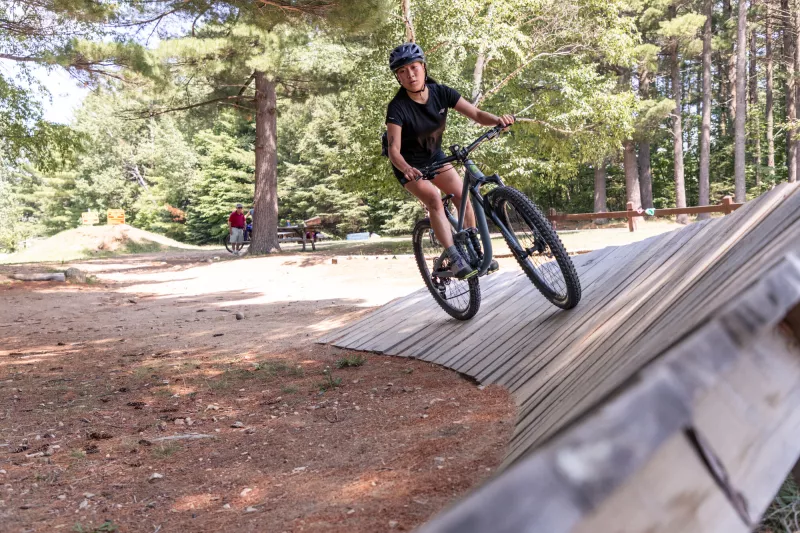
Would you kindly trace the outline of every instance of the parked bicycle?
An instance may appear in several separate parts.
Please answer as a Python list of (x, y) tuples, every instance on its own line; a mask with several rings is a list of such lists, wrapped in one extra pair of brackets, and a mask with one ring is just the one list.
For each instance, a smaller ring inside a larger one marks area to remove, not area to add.
[[(252, 224), (248, 223), (244, 232), (244, 240), (240, 249), (239, 248), (239, 253), (242, 254), (246, 253), (249, 248), (252, 238)], [(230, 235), (229, 233), (225, 235), (224, 244), (228, 252), (235, 253), (235, 251), (230, 241)]]
[[(450, 147), (452, 155), (420, 170), (424, 179), (433, 180), (437, 171), (448, 164), (461, 163), (465, 169), (461, 204), (455, 218), (450, 208), (451, 194), (442, 199), (447, 217), (451, 225), (455, 244), (479, 275), (463, 280), (456, 278), (450, 271), (450, 258), (436, 238), (428, 218), (418, 221), (413, 232), (413, 249), (418, 266), (426, 285), (436, 301), (447, 313), (459, 320), (468, 320), (478, 312), (481, 300), (479, 278), (487, 273), (492, 257), (492, 242), (487, 220), (491, 220), (507, 243), (513, 255), (530, 280), (548, 301), (563, 309), (573, 309), (581, 299), (581, 287), (575, 268), (560, 239), (547, 219), (533, 202), (521, 192), (505, 185), (497, 174), (485, 176), (468, 156), (484, 142), (496, 138), (504, 128), (498, 126), (489, 130), (464, 149), (457, 144)], [(473, 236), (463, 227), (468, 197), (472, 200), (482, 250), (473, 245)], [(496, 186), (483, 195), (481, 188), (490, 184)]]

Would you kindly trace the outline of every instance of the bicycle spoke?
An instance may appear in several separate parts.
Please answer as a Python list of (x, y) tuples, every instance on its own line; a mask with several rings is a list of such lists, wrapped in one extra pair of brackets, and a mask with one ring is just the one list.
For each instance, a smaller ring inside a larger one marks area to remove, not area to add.
[(526, 221), (510, 202), (504, 202), (503, 210), (507, 227), (514, 236), (519, 246), (524, 252), (531, 264), (537, 271), (541, 279), (553, 293), (561, 297), (567, 294), (566, 282), (560, 267), (554, 259), (553, 254), (548, 245)]
[[(453, 308), (459, 311), (464, 311), (470, 306), (470, 290), (468, 282), (454, 278), (440, 278), (435, 276), (434, 265), (434, 261), (437, 261), (445, 249), (439, 243), (433, 235), (429, 235), (429, 237), (422, 240), (423, 254), (426, 259), (427, 275), (431, 277), (435, 286), (439, 289), (439, 295)], [(440, 268), (445, 269), (450, 265), (446, 259)]]

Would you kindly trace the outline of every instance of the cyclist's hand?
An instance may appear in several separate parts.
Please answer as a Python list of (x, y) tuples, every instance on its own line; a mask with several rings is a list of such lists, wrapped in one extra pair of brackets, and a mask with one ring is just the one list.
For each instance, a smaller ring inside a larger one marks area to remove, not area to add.
[(424, 176), (418, 169), (410, 166), (404, 171), (404, 176), (407, 180), (412, 181), (416, 181)]
[(515, 122), (515, 117), (512, 115), (503, 115), (499, 117), (498, 125), (503, 126), (504, 129), (506, 129), (512, 124)]

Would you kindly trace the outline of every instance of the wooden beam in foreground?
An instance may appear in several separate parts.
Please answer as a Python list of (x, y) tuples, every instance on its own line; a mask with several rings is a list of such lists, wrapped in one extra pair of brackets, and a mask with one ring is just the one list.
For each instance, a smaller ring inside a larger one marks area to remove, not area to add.
[(420, 528), (420, 533), (539, 532), (553, 533), (690, 532), (734, 533), (752, 530), (800, 455), (800, 369), (800, 259), (788, 254), (727, 306), (640, 372), (613, 395), (538, 449)]

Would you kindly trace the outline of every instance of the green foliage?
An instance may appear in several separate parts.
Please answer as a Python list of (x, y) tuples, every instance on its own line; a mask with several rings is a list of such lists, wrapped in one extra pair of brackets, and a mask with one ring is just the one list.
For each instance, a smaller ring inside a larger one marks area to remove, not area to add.
[(77, 533), (113, 533), (118, 531), (118, 527), (111, 520), (106, 520), (101, 525), (96, 527), (92, 526), (85, 526), (80, 523), (75, 524), (73, 531)]
[(323, 374), (325, 378), (324, 381), (318, 384), (318, 388), (323, 392), (329, 390), (337, 388), (342, 384), (342, 378), (334, 378), (331, 371), (329, 367), (324, 367)]
[(220, 113), (214, 128), (199, 132), (195, 137), (195, 146), (200, 170), (191, 190), (191, 199), (186, 210), (186, 235), (189, 240), (197, 243), (220, 242), (227, 231), (227, 221), (237, 202), (252, 206), (254, 175), (254, 126), (242, 120), (233, 113)]
[(371, 210), (364, 193), (343, 190), (343, 172), (340, 155), (341, 147), (347, 144), (353, 125), (348, 123), (348, 118), (337, 105), (342, 99), (332, 94), (308, 98), (305, 102), (288, 103), (279, 122), (279, 176), (280, 217), (289, 220), (304, 220), (318, 215), (324, 219), (326, 231), (340, 235), (368, 228)]
[[(0, 131), (7, 141), (2, 149), (4, 175), (0, 181), (0, 248), (13, 249), (22, 238), (77, 226), (81, 211), (123, 207), (132, 225), (194, 243), (219, 243), (226, 233), (226, 220), (237, 202), (253, 205), (255, 148), (252, 72), (262, 69), (278, 89), (278, 218), (295, 221), (321, 216), (326, 234), (373, 231), (386, 235), (407, 234), (424, 212), (420, 203), (396, 184), (387, 159), (380, 156), (378, 138), (384, 127), (386, 105), (399, 88), (386, 66), (387, 52), (404, 38), (399, 2), (349, 0), (331, 5), (299, 0), (289, 9), (237, 0), (101, 4), (84, 0), (49, 0), (37, 4), (23, 32), (14, 36), (0, 21), (0, 42), (7, 53), (34, 56), (46, 64), (63, 67), (91, 82), (100, 72), (112, 73), (128, 83), (106, 82), (88, 97), (70, 128), (47, 124), (29, 91), (0, 77)], [(441, 0), (412, 0), (416, 39), (428, 52), (429, 74), (495, 114), (512, 113), (531, 105), (511, 133), (482, 147), (474, 157), (486, 173), (497, 172), (544, 207), (573, 212), (593, 210), (593, 167), (600, 161), (608, 161), (608, 208), (623, 209), (625, 194), (619, 155), (622, 141), (650, 142), (655, 206), (670, 207), (675, 199), (669, 118), (675, 106), (663, 81), (668, 65), (663, 58), (675, 44), (684, 62), (684, 76), (692, 76), (704, 18), (691, 3), (674, 4), (667, 0), (520, 0), (445, 2)], [(685, 83), (684, 108), (686, 185), (690, 205), (696, 196), (698, 159), (696, 82)], [(109, 21), (135, 26), (169, 11), (182, 23), (165, 33), (156, 49), (148, 50), (120, 35), (111, 38)], [(732, 190), (731, 139), (723, 134), (717, 118), (712, 149), (712, 201)], [(443, 145), (468, 143), (483, 130), (452, 111)], [(761, 162), (748, 165), (749, 194), (757, 194), (784, 177), (785, 169), (770, 175)], [(732, 22), (716, 19), (715, 52), (722, 54), (731, 49)], [(763, 135), (763, 97), (749, 112), (748, 135)], [(776, 118), (776, 156), (780, 167), (787, 124)], [(637, 79), (650, 75), (651, 91), (635, 95)], [(51, 20), (63, 23), (63, 32), (39, 32)], [(482, 72), (475, 71), (479, 55), (487, 61)]]
[(0, 75), (0, 136), (3, 140), (0, 150), (0, 158), (11, 164), (26, 160), (35, 161), (41, 168), (55, 168), (77, 148), (78, 136), (72, 130), (63, 126), (50, 123), (43, 120), (41, 106), (32, 93)]
[(359, 367), (363, 365), (367, 362), (367, 358), (361, 355), (356, 355), (350, 356), (338, 359), (335, 363), (336, 368), (340, 369), (344, 368), (353, 367)]
[(782, 531), (796, 531), (800, 529), (800, 516), (798, 516), (797, 509), (800, 504), (800, 490), (790, 475), (782, 485), (775, 499), (766, 511), (761, 525), (756, 531), (760, 533), (766, 533)]

